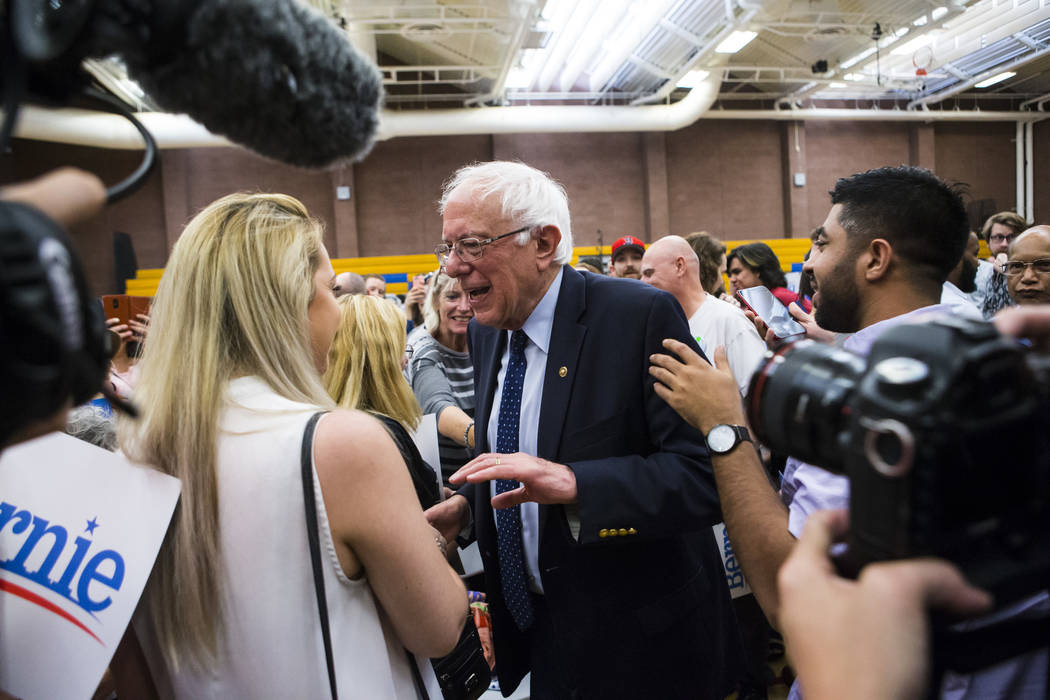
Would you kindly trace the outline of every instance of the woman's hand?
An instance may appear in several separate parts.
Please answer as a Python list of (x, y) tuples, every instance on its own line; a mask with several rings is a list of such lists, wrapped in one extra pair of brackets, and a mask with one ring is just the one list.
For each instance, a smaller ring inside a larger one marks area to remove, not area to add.
[(131, 327), (127, 324), (122, 323), (119, 318), (106, 318), (106, 325), (108, 329), (113, 331), (119, 335), (122, 344), (134, 339), (135, 334)]
[(133, 335), (133, 339), (141, 342), (145, 340), (148, 333), (150, 321), (149, 315), (143, 314), (136, 314), (137, 319), (131, 319), (128, 324)]

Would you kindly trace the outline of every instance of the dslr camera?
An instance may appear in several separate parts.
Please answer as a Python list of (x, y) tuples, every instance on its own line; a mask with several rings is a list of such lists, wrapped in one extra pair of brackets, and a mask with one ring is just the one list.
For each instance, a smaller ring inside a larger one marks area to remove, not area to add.
[(947, 316), (921, 325), (900, 325), (883, 333), (865, 359), (844, 350), (806, 340), (781, 347), (754, 373), (747, 401), (749, 423), (764, 445), (850, 479), (850, 533), (845, 554), (836, 562), (844, 575), (855, 577), (868, 562), (932, 555), (955, 562), (971, 582), (994, 593), (999, 604), (1045, 588), (1050, 580), (1050, 547), (1044, 538), (1050, 527), (1050, 357), (1033, 352), (1020, 342), (1000, 336), (990, 323)]

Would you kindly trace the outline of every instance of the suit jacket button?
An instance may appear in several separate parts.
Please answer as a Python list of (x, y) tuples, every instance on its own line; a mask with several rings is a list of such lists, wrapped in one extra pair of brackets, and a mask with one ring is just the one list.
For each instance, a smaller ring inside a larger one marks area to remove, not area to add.
[(637, 534), (637, 530), (633, 527), (628, 529), (628, 534), (632, 535)]
[(604, 528), (598, 532), (600, 538), (604, 538), (608, 536), (609, 534), (609, 530)]
[(620, 528), (618, 534), (621, 536), (625, 536), (628, 534), (628, 530), (625, 528)]

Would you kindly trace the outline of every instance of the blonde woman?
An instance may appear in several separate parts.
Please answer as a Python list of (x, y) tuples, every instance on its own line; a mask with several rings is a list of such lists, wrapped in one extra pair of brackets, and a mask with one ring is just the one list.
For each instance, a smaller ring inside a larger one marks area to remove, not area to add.
[(473, 367), (467, 348), (467, 330), (473, 311), (457, 280), (439, 271), (432, 280), (424, 305), (426, 332), (415, 344), (408, 373), (413, 391), (423, 412), (436, 414), (442, 475), (445, 480), (471, 458), (474, 445), (474, 400)]
[(397, 445), (409, 469), (420, 505), (425, 509), (440, 501), (435, 471), (424, 462), (408, 431), (417, 429), (421, 416), (420, 407), (402, 371), (404, 365), (406, 341), (405, 317), (395, 305), (382, 298), (365, 295), (348, 295), (338, 299), (341, 315), (341, 322), (328, 356), (328, 367), (324, 376), (325, 389), (339, 407), (370, 412), (382, 422)]
[[(153, 573), (136, 627), (161, 695), (180, 698), (328, 697), (329, 690), (308, 547), (300, 473), (300, 450), (304, 427), (314, 411), (335, 408), (320, 380), (339, 321), (332, 267), (322, 242), (322, 228), (296, 199), (279, 194), (234, 194), (214, 202), (193, 219), (175, 245), (156, 296), (136, 399), (147, 410), (141, 421), (121, 425), (122, 446), (131, 457), (181, 479), (181, 499)], [(448, 653), (457, 641), (466, 613), (464, 588), (448, 565), (420, 508), (398, 450), (375, 419), (356, 411), (334, 410), (319, 421), (312, 450), (317, 508), (337, 682), (345, 695), (366, 698), (416, 698), (412, 675), (404, 648), (427, 658)], [(433, 698), (439, 691), (427, 664), (420, 664)], [(115, 675), (123, 678), (125, 659), (118, 654)], [(123, 689), (120, 696), (137, 697), (136, 689)]]

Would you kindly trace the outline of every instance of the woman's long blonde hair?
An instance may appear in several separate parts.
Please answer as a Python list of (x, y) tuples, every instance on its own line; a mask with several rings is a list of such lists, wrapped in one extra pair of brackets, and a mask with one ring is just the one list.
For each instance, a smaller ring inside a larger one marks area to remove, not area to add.
[(419, 404), (402, 372), (402, 359), (405, 353), (406, 337), (406, 319), (391, 301), (366, 295), (345, 295), (338, 300), (341, 310), (341, 322), (328, 356), (328, 369), (324, 376), (325, 387), (332, 399), (341, 407), (380, 413), (393, 418), (412, 430), (417, 427), (421, 417)]
[(144, 416), (121, 424), (121, 446), (133, 460), (151, 465), (182, 480), (181, 496), (151, 579), (151, 611), (162, 649), (176, 667), (188, 662), (194, 668), (212, 668), (223, 651), (224, 628), (216, 466), (218, 423), (227, 381), (238, 376), (256, 375), (278, 394), (295, 401), (332, 407), (314, 363), (309, 336), (308, 310), (314, 291), (314, 277), (323, 255), (322, 228), (298, 200), (286, 195), (239, 193), (220, 198), (195, 216), (174, 246), (151, 309), (151, 326), (140, 365), (141, 373), (134, 397)]

